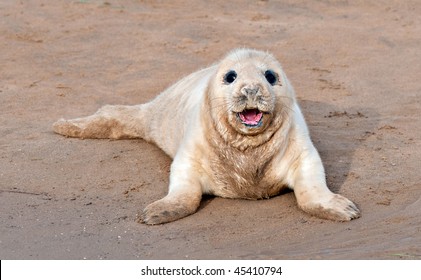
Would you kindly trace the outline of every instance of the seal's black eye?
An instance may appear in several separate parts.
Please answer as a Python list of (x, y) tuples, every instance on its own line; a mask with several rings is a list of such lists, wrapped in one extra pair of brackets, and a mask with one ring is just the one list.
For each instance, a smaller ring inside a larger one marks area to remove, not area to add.
[(272, 86), (276, 84), (278, 80), (278, 78), (276, 74), (277, 73), (275, 73), (271, 70), (267, 70), (264, 74), (266, 79)]
[(225, 74), (224, 78), (224, 82), (228, 84), (230, 84), (234, 82), (237, 77), (237, 73), (233, 70), (231, 70)]

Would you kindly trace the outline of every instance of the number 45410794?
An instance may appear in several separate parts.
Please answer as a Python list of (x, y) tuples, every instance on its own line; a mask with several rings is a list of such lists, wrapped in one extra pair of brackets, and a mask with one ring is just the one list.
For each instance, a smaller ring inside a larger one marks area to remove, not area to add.
[(234, 270), (234, 274), (241, 275), (256, 275), (254, 276), (261, 275), (273, 275), (277, 274), (281, 275), (282, 274), (282, 270), (281, 267), (238, 267)]

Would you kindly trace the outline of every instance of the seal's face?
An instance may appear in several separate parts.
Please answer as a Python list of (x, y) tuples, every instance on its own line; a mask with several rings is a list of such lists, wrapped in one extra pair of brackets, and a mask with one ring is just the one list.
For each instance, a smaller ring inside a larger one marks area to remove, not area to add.
[(231, 125), (242, 133), (249, 134), (257, 133), (262, 130), (268, 125), (275, 106), (275, 89), (272, 88), (282, 86), (278, 76), (274, 70), (258, 67), (251, 63), (244, 65), (237, 65), (237, 70), (229, 70), (223, 77), (223, 85), (231, 89), (227, 95), (228, 107), (231, 112), (228, 112), (228, 118)]
[(217, 72), (216, 81), (219, 83), (213, 97), (214, 101), (213, 107), (217, 108), (218, 119), (223, 120), (238, 133), (245, 135), (256, 135), (264, 132), (268, 127), (280, 124), (274, 124), (273, 121), (279, 121), (283, 107), (289, 107), (288, 99), (290, 99), (285, 85), (286, 81), (282, 70), (280, 66), (273, 57), (265, 53), (248, 51), (247, 53), (233, 53), (222, 61)]

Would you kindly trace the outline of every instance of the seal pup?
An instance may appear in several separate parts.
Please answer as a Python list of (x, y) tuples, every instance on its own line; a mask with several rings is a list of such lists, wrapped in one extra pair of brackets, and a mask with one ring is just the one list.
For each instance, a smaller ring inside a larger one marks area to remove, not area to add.
[(294, 91), (278, 61), (269, 53), (248, 49), (238, 49), (231, 52), (217, 64), (189, 75), (168, 88), (149, 103), (131, 106), (104, 106), (91, 116), (67, 120), (62, 119), (53, 124), (53, 128), (56, 133), (71, 137), (88, 138), (109, 138), (113, 139), (142, 138), (157, 145), (173, 159), (171, 167), (168, 194), (163, 198), (147, 206), (140, 214), (140, 221), (149, 224), (159, 224), (174, 221), (194, 213), (198, 209), (203, 193), (228, 198), (257, 199), (268, 198), (276, 195), (286, 188), (293, 189), (299, 207), (309, 214), (336, 221), (347, 221), (360, 217), (360, 212), (355, 204), (341, 195), (332, 193), (327, 186), (322, 162), (310, 138), (308, 129), (295, 97)]

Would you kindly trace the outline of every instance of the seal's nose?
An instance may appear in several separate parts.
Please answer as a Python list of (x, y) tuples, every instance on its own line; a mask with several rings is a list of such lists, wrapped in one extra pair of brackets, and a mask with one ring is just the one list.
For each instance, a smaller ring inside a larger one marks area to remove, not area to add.
[(258, 85), (245, 85), (241, 90), (242, 94), (248, 97), (252, 97), (258, 94), (260, 90), (260, 86)]
[(243, 86), (241, 89), (241, 94), (245, 97), (246, 105), (246, 109), (254, 109), (258, 107), (259, 100), (262, 94), (261, 87), (257, 84), (250, 84)]

